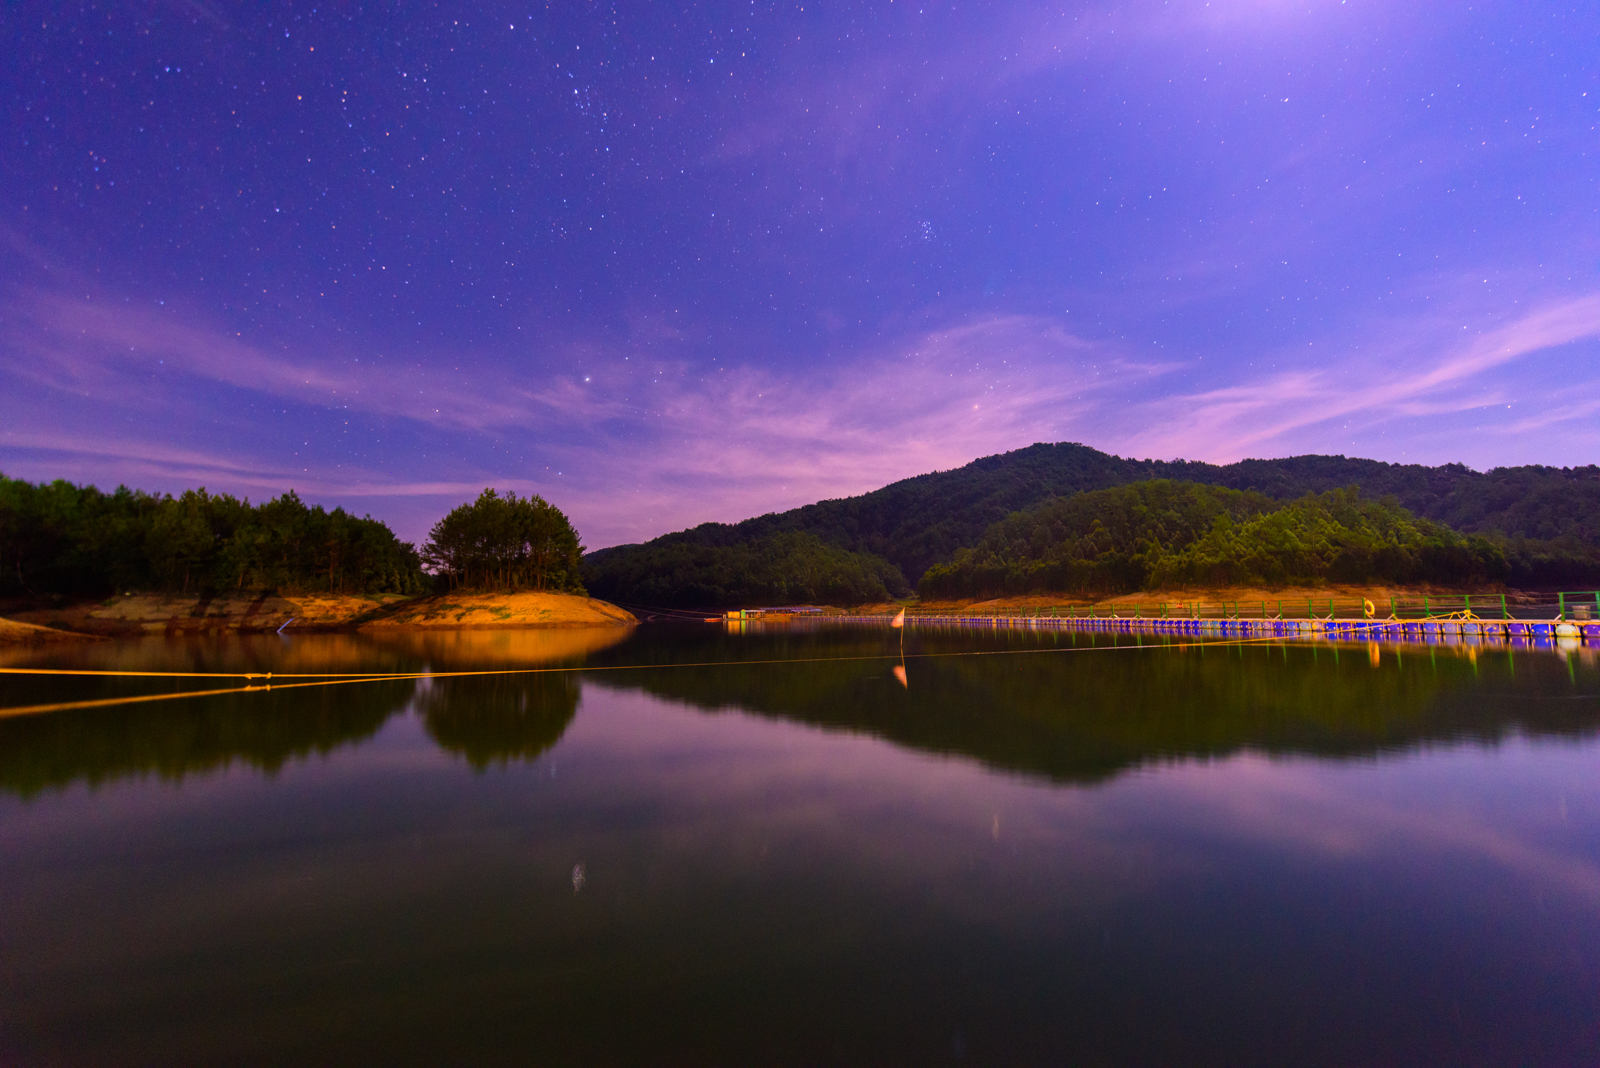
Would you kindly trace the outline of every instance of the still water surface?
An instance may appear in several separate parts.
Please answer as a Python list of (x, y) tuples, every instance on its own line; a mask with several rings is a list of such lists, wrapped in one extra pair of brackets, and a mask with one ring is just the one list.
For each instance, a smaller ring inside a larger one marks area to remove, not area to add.
[[(699, 1064), (1576, 1065), (1600, 1062), (1600, 671), (1591, 652), (1299, 646), (1111, 649), (1107, 636), (909, 632), (906, 688), (889, 671), (899, 645), (887, 629), (750, 631), (654, 626), (633, 630), (146, 641), (10, 656), (5, 663), (149, 670), (394, 671), (585, 665), (583, 672), (392, 681), (94, 709), (0, 722), (0, 1062), (53, 1064), (332, 1063)], [(196, 688), (194, 681), (3, 678), (3, 705)]]

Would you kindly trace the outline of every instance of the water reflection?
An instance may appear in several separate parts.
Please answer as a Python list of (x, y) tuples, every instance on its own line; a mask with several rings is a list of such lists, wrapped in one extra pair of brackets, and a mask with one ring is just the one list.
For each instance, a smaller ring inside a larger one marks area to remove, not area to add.
[[(1593, 664), (1547, 654), (1477, 654), (1476, 650), (1398, 650), (1359, 646), (1270, 645), (1188, 648), (1095, 635), (1024, 634), (919, 634), (908, 644), (910, 688), (897, 684), (890, 660), (860, 662), (846, 658), (896, 652), (880, 633), (790, 629), (734, 636), (686, 631), (677, 642), (647, 650), (631, 643), (618, 651), (615, 661), (653, 659), (657, 664), (792, 659), (807, 663), (616, 672), (594, 677), (599, 685), (629, 687), (710, 710), (736, 708), (822, 726), (874, 734), (907, 747), (977, 759), (993, 767), (1072, 782), (1098, 781), (1151, 760), (1223, 756), (1243, 749), (1337, 757), (1367, 756), (1446, 739), (1498, 740), (1512, 733), (1578, 735), (1600, 730), (1600, 673)], [(1016, 656), (947, 655), (1008, 649)]]
[(497, 675), (436, 680), (420, 694), (416, 705), (424, 715), (428, 734), (444, 749), (460, 754), (477, 770), (515, 760), (531, 760), (555, 745), (571, 722), (577, 709), (580, 687), (576, 675), (563, 673), (526, 676)]
[(581, 662), (586, 657), (617, 645), (630, 637), (633, 629), (622, 627), (575, 627), (543, 630), (473, 630), (443, 631), (387, 629), (364, 633), (360, 637), (367, 650), (379, 650), (416, 662), (426, 662), (439, 669), (506, 668)]
[[(430, 680), (419, 693), (415, 707), (423, 714), (428, 734), (445, 750), (461, 755), (477, 770), (516, 760), (532, 760), (556, 744), (575, 715), (581, 690), (578, 676), (569, 672), (527, 675), (491, 675)], [(545, 630), (377, 631), (371, 638), (387, 650), (427, 664), (436, 671), (511, 670), (524, 667), (577, 667), (589, 656), (622, 643), (631, 633), (627, 627), (591, 627)]]
[[(305, 672), (507, 671), (522, 667), (590, 667), (588, 672), (442, 678), (236, 695), (0, 721), (0, 789), (29, 797), (48, 787), (150, 773), (173, 779), (239, 762), (272, 773), (287, 761), (370, 738), (393, 713), (414, 706), (435, 743), (477, 768), (535, 758), (556, 744), (573, 721), (584, 684), (640, 692), (707, 710), (737, 709), (821, 727), (870, 734), (912, 749), (974, 759), (990, 767), (1063, 782), (1094, 783), (1153, 761), (1218, 757), (1244, 750), (1329, 757), (1368, 756), (1448, 739), (1500, 740), (1510, 734), (1582, 736), (1600, 730), (1600, 670), (1591, 658), (1524, 652), (1319, 645), (1128, 648), (1133, 639), (1094, 635), (913, 632), (907, 644), (909, 689), (897, 681), (899, 642), (881, 631), (845, 627), (732, 634), (703, 627), (526, 631), (389, 632), (373, 635), (160, 639), (33, 651), (27, 663), (106, 670)], [(5, 705), (194, 689), (192, 680), (11, 678), (5, 678)]]
[[(2, 1063), (924, 1064), (949, 1060), (1001, 1064), (1599, 1064), (1600, 808), (1592, 744), (1430, 745), (1436, 739), (1593, 738), (1600, 683), (1592, 666), (1546, 654), (1468, 658), (1348, 647), (1053, 653), (1047, 638), (908, 639), (909, 691), (892, 678), (899, 645), (867, 631), (734, 637), (643, 628), (620, 644), (579, 654), (536, 641), (514, 656), (475, 636), (428, 646), (237, 647), (241, 663), (336, 662), (354, 648), (389, 666), (514, 667), (522, 655), (655, 670), (439, 678), (0, 722), (5, 787), (31, 800), (0, 797)], [(174, 790), (134, 780), (104, 791), (38, 792), (45, 786), (156, 770), (172, 778), (233, 760), (278, 773), (221, 775)], [(227, 660), (214, 650), (173, 644), (170, 663)], [(704, 661), (785, 659), (810, 663), (690, 667)], [(1013, 648), (1020, 656), (917, 657)], [(1401, 751), (1407, 759), (1342, 759)]]
[[(112, 779), (152, 774), (171, 781), (240, 764), (273, 774), (290, 761), (369, 739), (393, 715), (415, 704), (436, 742), (480, 768), (513, 759), (531, 759), (555, 744), (575, 714), (579, 683), (570, 674), (442, 679), (419, 685), (409, 680), (234, 694), (0, 720), (0, 790), (26, 797), (76, 782), (98, 785)], [(571, 665), (626, 638), (625, 627), (540, 631), (385, 632), (378, 635), (167, 637), (36, 650), (6, 650), (11, 665), (111, 671), (242, 672), (274, 674), (496, 670)], [(191, 679), (8, 676), (3, 683), (5, 705), (73, 701), (208, 688), (216, 683)]]
[(416, 685), (409, 680), (301, 691), (233, 694), (209, 698), (96, 709), (0, 720), (0, 790), (28, 797), (77, 782), (96, 786), (112, 779), (150, 775), (171, 781), (228, 767), (236, 762), (272, 774), (292, 760), (327, 752), (371, 737), (394, 712), (406, 706)]

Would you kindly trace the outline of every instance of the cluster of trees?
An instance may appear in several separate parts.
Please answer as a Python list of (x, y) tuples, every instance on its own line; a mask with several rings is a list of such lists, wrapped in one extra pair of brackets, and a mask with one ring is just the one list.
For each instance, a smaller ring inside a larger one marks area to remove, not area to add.
[(60, 480), (36, 484), (0, 475), (0, 596), (98, 596), (126, 590), (209, 593), (239, 589), (303, 592), (422, 594), (438, 586), (492, 590), (543, 589), (582, 593), (580, 540), (564, 513), (540, 498), (486, 490), (474, 501), (454, 509), (434, 526), (421, 554), (377, 519), (306, 505), (293, 491), (260, 504), (197, 488), (175, 497), (120, 488), (110, 493)]
[(292, 492), (258, 505), (227, 495), (192, 489), (177, 497), (144, 493), (121, 487), (111, 493), (62, 481), (36, 484), (0, 476), (0, 596), (51, 594), (95, 596), (122, 590), (212, 591), (242, 589), (413, 594), (428, 586), (417, 552), (379, 521), (306, 505)]
[(453, 589), (510, 590), (529, 589), (584, 593), (581, 571), (583, 550), (578, 535), (565, 515), (538, 495), (520, 498), (512, 491), (502, 496), (492, 489), (485, 489), (475, 501), (459, 506), (434, 525), (421, 553), (423, 563)]
[(813, 603), (854, 604), (885, 600), (911, 592), (896, 567), (877, 557), (832, 546), (813, 534), (792, 531), (721, 545), (663, 538), (625, 553), (594, 553), (585, 559), (585, 579), (594, 596), (621, 603), (662, 607), (710, 608), (740, 605)]
[(1356, 488), (1328, 491), (1283, 504), (1263, 494), (1168, 480), (1154, 480), (1052, 500), (994, 524), (974, 547), (959, 550), (951, 561), (928, 569), (918, 586), (924, 598), (983, 597), (1034, 592), (1125, 591), (1159, 587), (1249, 584), (1276, 585), (1374, 581), (1473, 584), (1507, 579), (1512, 570), (1502, 549), (1481, 536), (1466, 537), (1440, 524), (1418, 518), (1392, 500), (1365, 499)]
[[(960, 548), (976, 546), (993, 523), (1057, 497), (1159, 479), (1256, 492), (1281, 502), (1355, 485), (1369, 498), (1392, 497), (1418, 517), (1494, 540), (1508, 559), (1508, 582), (1576, 588), (1600, 580), (1600, 467), (1529, 466), (1477, 472), (1458, 464), (1431, 467), (1334, 456), (1305, 456), (1271, 460), (1246, 460), (1230, 465), (1120, 458), (1076, 443), (1042, 444), (977, 460), (960, 468), (916, 476), (857, 497), (826, 501), (733, 524), (707, 524), (646, 543), (651, 547), (667, 543), (727, 546), (790, 531), (810, 532), (832, 546), (883, 557), (914, 585), (929, 567), (952, 559)], [(621, 546), (602, 551), (613, 558), (641, 550), (642, 546)]]

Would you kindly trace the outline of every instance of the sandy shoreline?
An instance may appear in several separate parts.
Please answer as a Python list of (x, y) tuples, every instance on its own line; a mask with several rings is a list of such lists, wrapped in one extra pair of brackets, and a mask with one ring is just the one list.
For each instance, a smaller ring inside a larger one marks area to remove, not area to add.
[(631, 613), (593, 598), (548, 592), (520, 592), (508, 594), (461, 594), (408, 598), (398, 596), (245, 594), (217, 597), (129, 594), (107, 600), (9, 612), (0, 622), (0, 640), (9, 644), (99, 636), (126, 637), (153, 634), (259, 633), (383, 629), (506, 629), (630, 625), (638, 621)]
[(604, 601), (570, 594), (524, 591), (510, 594), (447, 594), (431, 597), (389, 610), (361, 626), (364, 631), (399, 629), (518, 629), (532, 627), (556, 627), (625, 626), (639, 622), (633, 614)]

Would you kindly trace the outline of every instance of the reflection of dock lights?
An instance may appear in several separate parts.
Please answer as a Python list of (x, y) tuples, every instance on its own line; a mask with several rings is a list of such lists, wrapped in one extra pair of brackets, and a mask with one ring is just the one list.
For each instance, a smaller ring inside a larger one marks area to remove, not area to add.
[(891, 621), (890, 627), (901, 631), (901, 649), (902, 663), (893, 667), (893, 675), (900, 682), (902, 686), (908, 689), (908, 681), (904, 661), (904, 639), (905, 611), (903, 607)]

